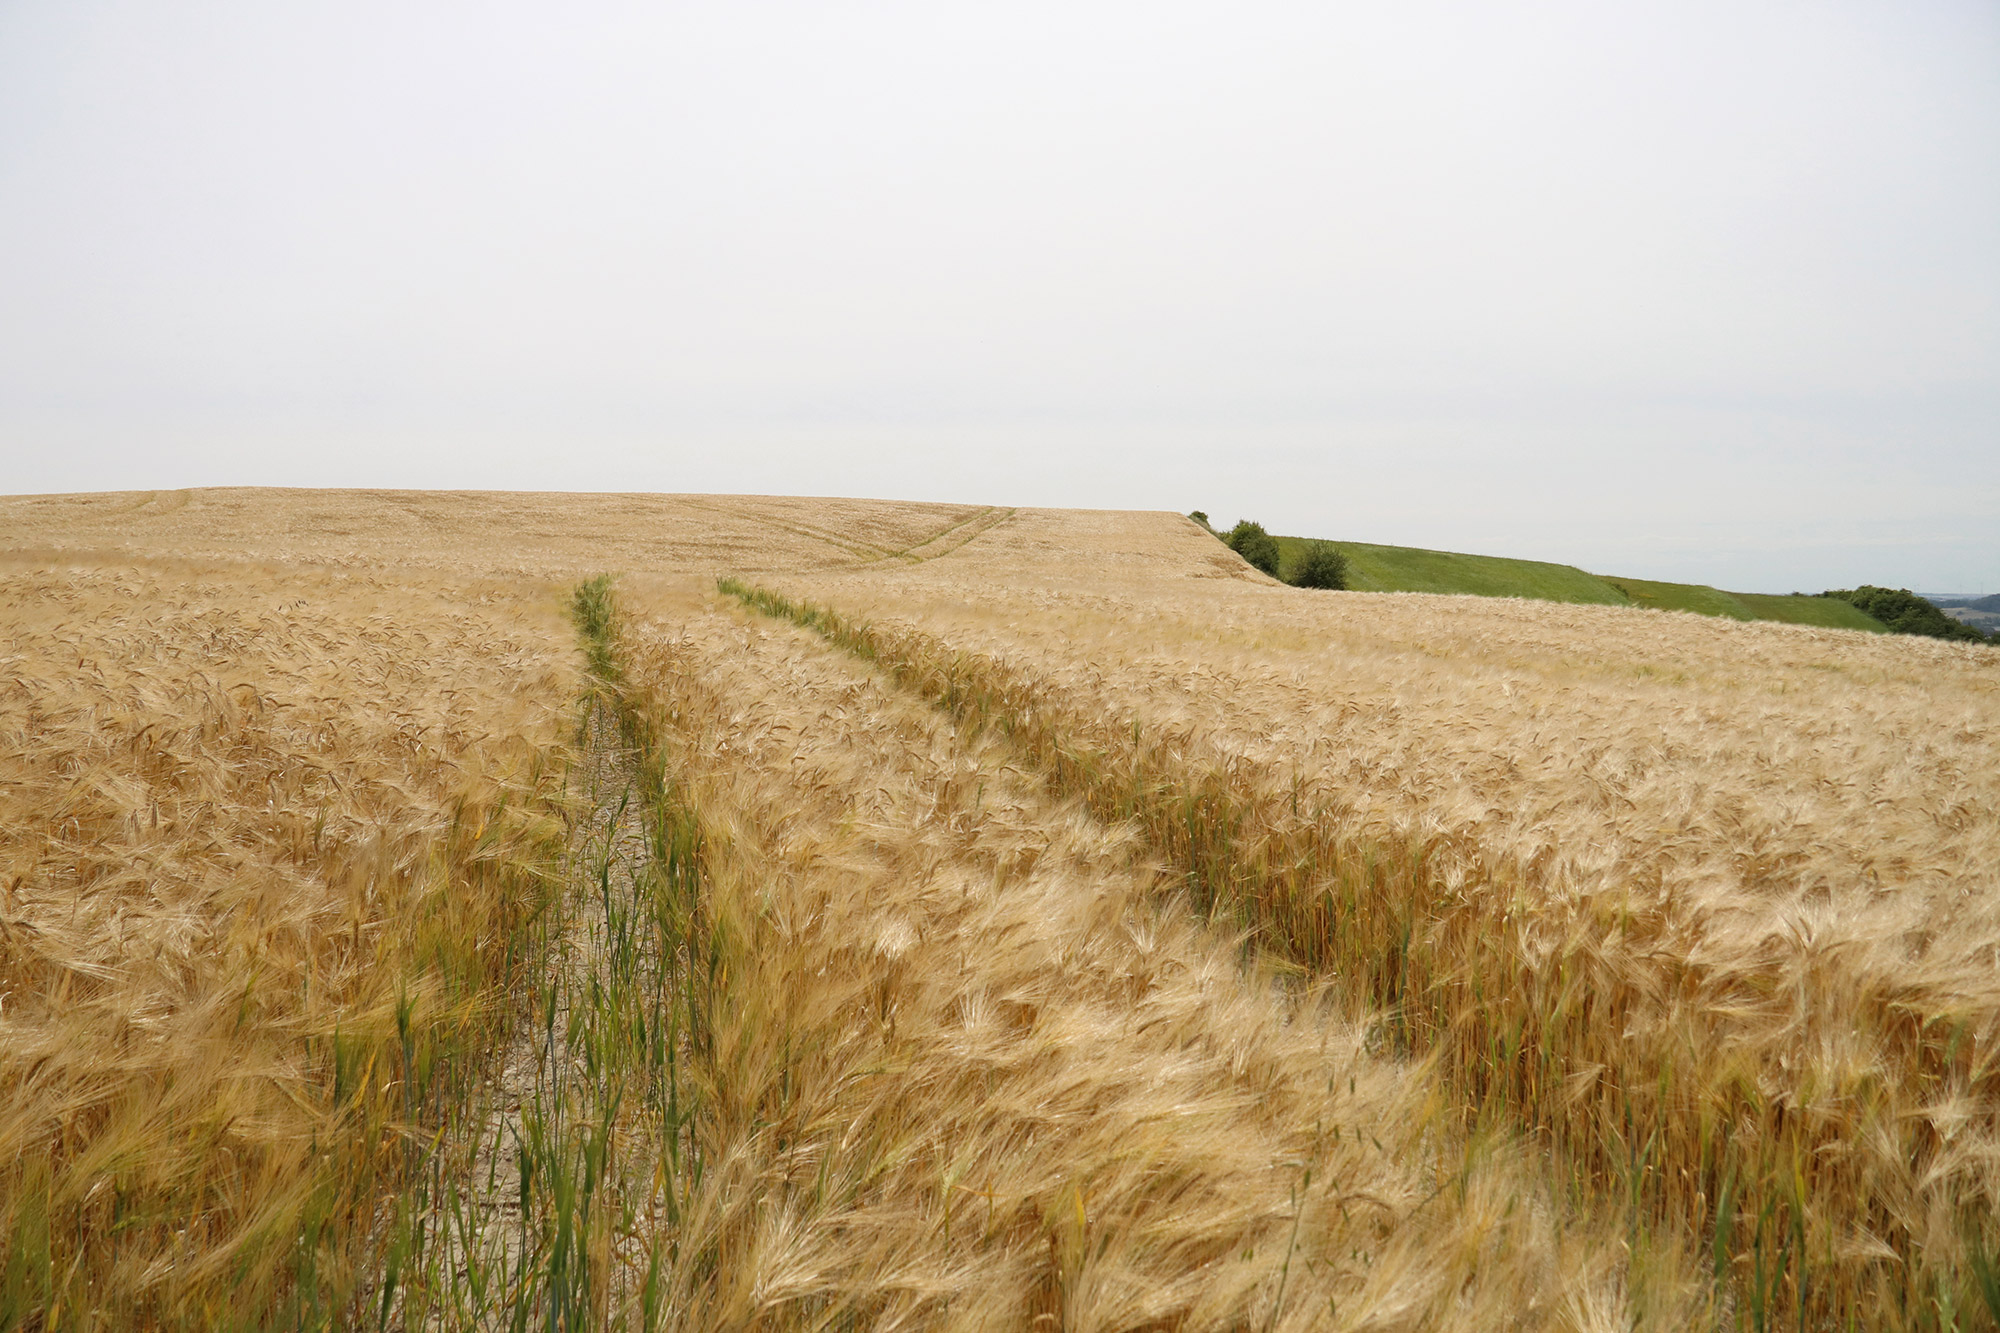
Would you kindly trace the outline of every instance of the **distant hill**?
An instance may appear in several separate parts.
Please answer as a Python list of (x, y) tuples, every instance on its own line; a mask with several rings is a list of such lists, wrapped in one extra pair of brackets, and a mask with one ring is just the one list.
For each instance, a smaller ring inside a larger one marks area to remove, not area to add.
[[(1524, 598), (1583, 604), (1628, 605), (1686, 611), (1741, 620), (1764, 620), (1888, 633), (1888, 628), (1845, 601), (1814, 596), (1733, 593), (1707, 586), (1599, 576), (1573, 566), (1547, 562), (1353, 542), (1331, 542), (1348, 558), (1349, 586), (1355, 590), (1429, 592)], [(1303, 555), (1308, 538), (1278, 537), (1282, 573), (1288, 573)]]
[(1944, 614), (1962, 623), (1972, 626), (1990, 634), (2000, 630), (2000, 610), (1981, 609), (1980, 603), (2000, 600), (1995, 598), (1982, 598), (1979, 602), (1947, 604), (1940, 607)]

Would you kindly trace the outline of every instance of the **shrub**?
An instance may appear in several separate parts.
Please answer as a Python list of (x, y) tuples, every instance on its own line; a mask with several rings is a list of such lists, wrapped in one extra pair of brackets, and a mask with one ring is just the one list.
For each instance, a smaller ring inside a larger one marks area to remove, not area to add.
[(1273, 578), (1278, 577), (1280, 553), (1277, 541), (1258, 523), (1246, 519), (1238, 522), (1225, 539), (1226, 543), (1249, 564)]
[(1340, 590), (1348, 586), (1348, 574), (1347, 561), (1339, 549), (1329, 542), (1315, 540), (1307, 543), (1303, 555), (1287, 581), (1295, 586), (1303, 588)]
[(1191, 511), (1188, 516), (1202, 527), (1212, 532), (1213, 530), (1208, 516), (1203, 510)]

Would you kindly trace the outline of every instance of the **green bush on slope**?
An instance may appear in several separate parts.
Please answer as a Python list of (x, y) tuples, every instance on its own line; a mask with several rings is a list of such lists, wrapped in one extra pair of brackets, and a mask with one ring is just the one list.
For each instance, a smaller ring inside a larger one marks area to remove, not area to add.
[(1332, 543), (1314, 540), (1307, 543), (1302, 556), (1286, 574), (1286, 581), (1297, 587), (1317, 589), (1345, 589), (1348, 585), (1348, 571), (1346, 558)]
[(1248, 563), (1262, 572), (1274, 578), (1278, 577), (1280, 564), (1280, 550), (1277, 541), (1258, 523), (1245, 519), (1238, 522), (1224, 539), (1225, 543)]

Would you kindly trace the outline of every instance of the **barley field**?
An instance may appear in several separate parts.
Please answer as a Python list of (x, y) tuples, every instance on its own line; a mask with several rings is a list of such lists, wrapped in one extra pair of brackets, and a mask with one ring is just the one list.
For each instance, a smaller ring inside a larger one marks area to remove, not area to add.
[(458, 599), (449, 588), (161, 570), (14, 566), (0, 583), (0, 1169), (7, 1322), (56, 1327), (211, 1323), (228, 1307), (288, 1300), (304, 1272), (307, 1292), (349, 1286), (349, 1233), (369, 1225), (375, 1189), (396, 1177), (396, 1125), (482, 1020), (506, 940), (562, 842), (554, 804), (576, 670), (561, 621)]
[(746, 497), (221, 490), (0, 499), (0, 1328), (1978, 1329), (1999, 1321), (2000, 649), (1631, 609), (1279, 587), (1177, 515)]

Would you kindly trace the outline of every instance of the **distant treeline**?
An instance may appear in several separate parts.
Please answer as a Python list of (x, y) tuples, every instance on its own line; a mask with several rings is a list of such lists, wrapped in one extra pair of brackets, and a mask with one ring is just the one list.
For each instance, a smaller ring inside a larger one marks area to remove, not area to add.
[(1847, 602), (1881, 623), (1893, 632), (1980, 643), (1997, 641), (1975, 627), (1948, 616), (1934, 604), (1906, 589), (1889, 589), (1869, 584), (1853, 589), (1829, 590), (1819, 595)]

